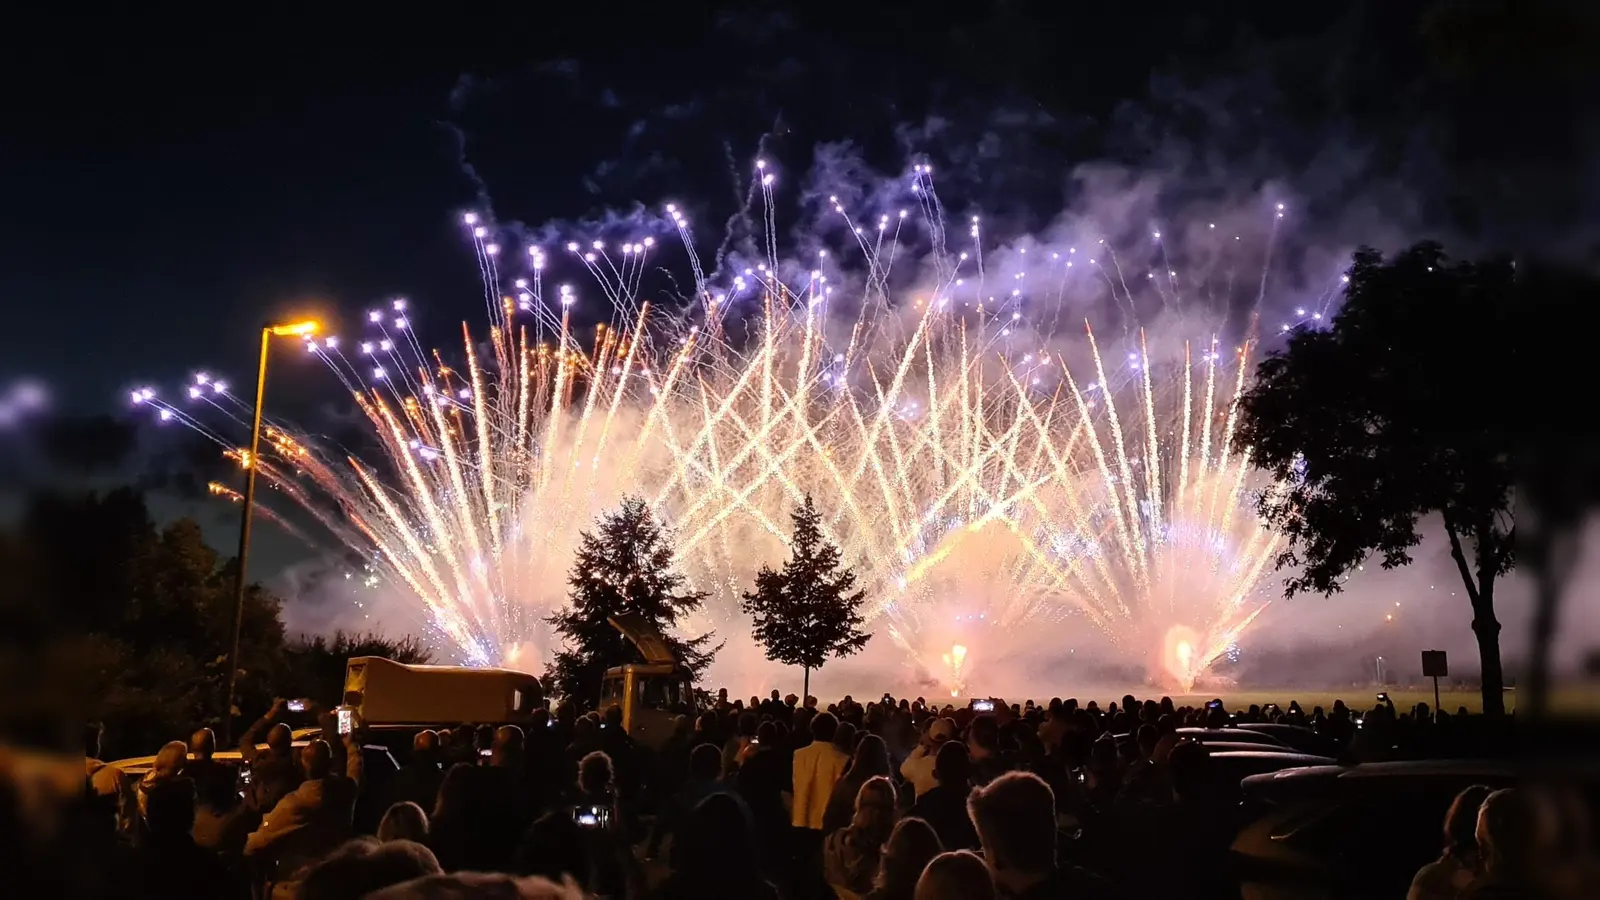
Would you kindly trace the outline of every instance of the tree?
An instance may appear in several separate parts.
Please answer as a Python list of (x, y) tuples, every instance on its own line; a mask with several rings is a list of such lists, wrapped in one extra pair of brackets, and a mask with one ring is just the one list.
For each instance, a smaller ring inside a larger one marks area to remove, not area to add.
[[(108, 725), (108, 755), (145, 753), (199, 725), (218, 725), (228, 709), (223, 700), (233, 607), (231, 565), (206, 544), (197, 524), (184, 518), (158, 529), (137, 490), (120, 489), (101, 494), (38, 493), (27, 498), (15, 535), (7, 537), (0, 555), (5, 560), (7, 621), (43, 637), (56, 629), (68, 635), (58, 650), (39, 660), (52, 673), (41, 681), (68, 684), (88, 718)], [(234, 703), (249, 710), (265, 709), (282, 674), (284, 635), (279, 600), (256, 584), (246, 593), (239, 685)]]
[(853, 591), (857, 578), (851, 569), (842, 567), (840, 549), (823, 537), (820, 517), (809, 494), (790, 516), (794, 526), (791, 557), (778, 572), (764, 565), (757, 575), (755, 590), (743, 595), (742, 608), (753, 619), (753, 635), (764, 645), (769, 659), (785, 664), (804, 667), (804, 695), (809, 695), (809, 676), (811, 669), (820, 669), (830, 657), (845, 657), (861, 650), (872, 635), (861, 630), (864, 620), (859, 611), (865, 591)]
[(677, 658), (697, 679), (720, 647), (708, 647), (713, 633), (687, 640), (670, 633), (683, 615), (699, 609), (708, 594), (686, 589), (684, 576), (675, 571), (669, 532), (657, 523), (642, 497), (625, 497), (618, 511), (600, 517), (597, 530), (582, 532), (576, 559), (569, 576), (569, 607), (547, 619), (568, 646), (556, 654), (545, 675), (549, 683), (558, 693), (581, 702), (598, 696), (604, 671), (615, 666), (645, 661), (633, 643), (609, 624), (609, 618), (621, 612), (634, 612), (656, 626)]
[(1512, 410), (1520, 401), (1508, 373), (1518, 368), (1502, 345), (1516, 307), (1517, 275), (1510, 262), (1454, 263), (1435, 244), (1420, 244), (1387, 261), (1370, 248), (1356, 252), (1344, 304), (1326, 330), (1298, 330), (1284, 349), (1265, 358), (1258, 367), (1256, 382), (1241, 399), (1238, 438), (1285, 487), (1262, 495), (1259, 512), (1290, 541), (1277, 565), (1300, 569), (1287, 583), (1288, 595), (1306, 591), (1335, 594), (1348, 574), (1375, 553), (1385, 569), (1406, 565), (1420, 539), (1419, 518), (1439, 514), (1470, 603), (1481, 660), (1484, 711), (1503, 713), (1503, 681), (1494, 598), (1495, 582), (1514, 565)]

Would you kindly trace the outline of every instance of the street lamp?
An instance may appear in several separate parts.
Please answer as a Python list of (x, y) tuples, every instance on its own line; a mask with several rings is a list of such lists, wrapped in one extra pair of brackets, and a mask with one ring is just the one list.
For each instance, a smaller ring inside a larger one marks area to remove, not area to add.
[(320, 325), (313, 319), (288, 324), (267, 326), (262, 329), (257, 381), (249, 451), (243, 461), (246, 471), (246, 483), (242, 504), (241, 523), (235, 586), (235, 605), (223, 724), (224, 746), (231, 744), (232, 704), (235, 689), (246, 584), (246, 570), (256, 478), (259, 443), (270, 340), (275, 336), (305, 336), (315, 333)]

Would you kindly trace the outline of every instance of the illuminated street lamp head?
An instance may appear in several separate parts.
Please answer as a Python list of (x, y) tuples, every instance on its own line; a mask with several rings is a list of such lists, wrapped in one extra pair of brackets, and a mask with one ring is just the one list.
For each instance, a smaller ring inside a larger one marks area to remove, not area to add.
[(286, 336), (293, 335), (300, 336), (312, 334), (318, 331), (319, 323), (314, 320), (306, 320), (290, 324), (269, 326), (270, 332), (276, 336)]

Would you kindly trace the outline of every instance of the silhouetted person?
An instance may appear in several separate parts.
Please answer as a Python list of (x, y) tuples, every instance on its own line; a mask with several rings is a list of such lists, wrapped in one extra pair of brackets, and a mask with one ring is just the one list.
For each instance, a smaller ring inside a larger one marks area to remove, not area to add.
[(247, 838), (244, 852), (274, 884), (274, 895), (293, 896), (294, 885), (307, 865), (323, 857), (350, 837), (353, 813), (362, 777), (362, 756), (351, 735), (346, 735), (343, 757), (344, 771), (335, 771), (334, 754), (328, 743), (320, 739), (311, 741), (301, 750), (300, 760), (304, 778), (296, 789), (282, 798), (262, 820), (260, 827)]
[(793, 882), (802, 897), (809, 897), (822, 888), (820, 857), (824, 835), (823, 826), (834, 788), (849, 759), (833, 742), (838, 730), (838, 721), (833, 714), (824, 712), (814, 716), (810, 724), (812, 743), (793, 752), (792, 765), (794, 791), (791, 821), (794, 829), (795, 850)]
[[(242, 761), (250, 770), (250, 785), (246, 793), (246, 804), (257, 813), (263, 815), (275, 807), (282, 798), (297, 788), (303, 778), (303, 772), (293, 750), (292, 732), (287, 724), (276, 721), (286, 707), (286, 701), (278, 698), (264, 717), (253, 723), (241, 737), (239, 747)], [(257, 747), (265, 732), (265, 749)]]
[(940, 746), (935, 764), (936, 786), (920, 796), (910, 814), (926, 821), (936, 832), (943, 848), (949, 850), (979, 848), (978, 838), (968, 813), (967, 805), (971, 772), (966, 745), (958, 741), (949, 741)]
[(1476, 842), (1483, 861), (1483, 874), (1460, 895), (1468, 900), (1540, 900), (1550, 894), (1542, 889), (1539, 852), (1549, 836), (1532, 792), (1518, 788), (1491, 792), (1480, 806), (1475, 832)]
[(188, 758), (183, 767), (182, 775), (191, 779), (195, 783), (197, 794), (201, 797), (208, 797), (211, 782), (219, 780), (226, 781), (231, 786), (235, 780), (235, 771), (230, 767), (221, 766), (215, 759), (216, 739), (214, 732), (209, 728), (200, 728), (191, 735), (188, 745)]
[(882, 851), (879, 870), (866, 900), (913, 900), (918, 879), (929, 862), (941, 852), (943, 848), (933, 828), (925, 820), (907, 816), (897, 823)]
[(645, 855), (652, 857), (657, 855), (665, 838), (675, 832), (699, 803), (711, 794), (731, 790), (732, 786), (719, 781), (722, 760), (720, 748), (714, 744), (704, 743), (695, 747), (689, 757), (687, 774), (677, 792), (668, 798), (651, 834)]
[(366, 896), (373, 892), (418, 878), (439, 874), (441, 870), (433, 854), (422, 844), (407, 840), (380, 842), (367, 836), (349, 841), (308, 869), (301, 883), (297, 900), (348, 900)]
[(870, 891), (878, 873), (883, 846), (887, 841), (896, 821), (896, 790), (890, 778), (880, 776), (867, 780), (858, 792), (850, 824), (829, 834), (826, 838), (823, 852), (824, 872), (827, 881), (841, 897), (860, 897)]
[(887, 747), (881, 737), (869, 733), (863, 735), (857, 744), (851, 763), (832, 792), (824, 814), (823, 829), (825, 834), (847, 826), (853, 818), (855, 798), (863, 784), (875, 777), (891, 777), (893, 770)]
[(390, 805), (407, 802), (414, 803), (424, 811), (431, 810), (435, 805), (439, 788), (443, 781), (445, 772), (441, 764), (439, 734), (431, 729), (424, 729), (414, 735), (411, 756), (390, 778), (387, 793)]
[(130, 875), (125, 888), (129, 897), (159, 897), (165, 900), (205, 900), (243, 896), (243, 881), (231, 876), (216, 855), (197, 846), (190, 835), (194, 822), (196, 799), (192, 780), (180, 777), (156, 782), (145, 797), (146, 832), (140, 846), (133, 853)]
[(756, 849), (751, 838), (751, 824), (743, 803), (734, 794), (718, 793), (706, 798), (692, 811), (676, 837), (671, 859), (672, 873), (657, 894), (660, 900), (777, 900), (778, 893), (760, 870)]
[(792, 757), (781, 745), (778, 724), (767, 720), (759, 726), (756, 738), (745, 750), (733, 779), (735, 787), (750, 811), (764, 868), (768, 872), (778, 872), (780, 861), (788, 857), (789, 812), (784, 803), (783, 794), (792, 791)]
[(1443, 832), (1443, 850), (1439, 859), (1425, 866), (1415, 875), (1406, 900), (1454, 900), (1478, 877), (1481, 864), (1475, 834), (1479, 810), (1484, 800), (1492, 791), (1484, 785), (1473, 785), (1461, 791), (1454, 799), (1445, 817)]
[(961, 850), (941, 853), (928, 863), (918, 880), (914, 894), (914, 900), (997, 900), (996, 886), (983, 860), (971, 851)]
[(1054, 798), (1046, 782), (1031, 773), (1011, 772), (974, 791), (968, 800), (969, 811), (983, 848), (984, 857), (996, 885), (1006, 896), (1026, 900), (1053, 900), (1060, 897), (1085, 898), (1106, 896), (1110, 888), (1099, 878), (1081, 869), (1057, 866), (1057, 827)]
[(377, 830), (377, 837), (380, 842), (407, 841), (423, 844), (427, 844), (429, 832), (429, 821), (427, 815), (418, 804), (408, 801), (402, 801), (391, 805), (384, 813)]

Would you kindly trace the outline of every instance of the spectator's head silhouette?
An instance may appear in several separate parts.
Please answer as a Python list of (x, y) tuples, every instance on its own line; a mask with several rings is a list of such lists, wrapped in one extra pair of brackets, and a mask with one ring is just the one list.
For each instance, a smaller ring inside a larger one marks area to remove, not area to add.
[(969, 753), (965, 744), (959, 741), (948, 741), (940, 745), (935, 758), (934, 777), (940, 785), (959, 789), (967, 786), (971, 777), (971, 766)]
[(875, 883), (878, 892), (889, 897), (908, 897), (912, 895), (920, 875), (929, 862), (942, 851), (940, 841), (931, 825), (921, 818), (908, 817), (900, 820), (895, 826), (884, 846)]
[(604, 723), (609, 731), (615, 734), (620, 734), (623, 730), (623, 708), (619, 705), (613, 704), (606, 709), (604, 715)]
[(981, 756), (994, 753), (998, 750), (999, 738), (998, 722), (992, 714), (979, 714), (972, 719), (967, 742), (972, 756)]
[(1479, 808), (1475, 837), (1485, 871), (1496, 880), (1519, 880), (1530, 876), (1536, 856), (1544, 838), (1543, 823), (1532, 794), (1528, 790), (1504, 789), (1490, 793)]
[(754, 841), (751, 820), (742, 802), (731, 794), (717, 793), (704, 798), (689, 814), (676, 836), (672, 854), (672, 868), (686, 890), (681, 895), (740, 896), (728, 889), (764, 881), (759, 868), (759, 856)]
[(756, 737), (761, 747), (768, 748), (776, 746), (780, 742), (779, 724), (769, 719), (760, 724), (756, 733)]
[(1443, 850), (1446, 855), (1468, 861), (1476, 860), (1478, 855), (1476, 839), (1476, 830), (1479, 811), (1485, 799), (1492, 791), (1489, 787), (1482, 785), (1473, 785), (1464, 789), (1455, 797), (1446, 814), (1443, 827)]
[(525, 835), (518, 853), (518, 870), (520, 874), (539, 876), (557, 881), (569, 876), (578, 881), (588, 881), (591, 865), (588, 845), (582, 830), (574, 821), (571, 814), (563, 810), (545, 813), (532, 824)]
[(833, 742), (840, 726), (838, 720), (832, 713), (824, 712), (816, 715), (812, 718), (810, 727), (813, 740), (822, 743), (829, 743)]
[(461, 872), (447, 875), (433, 875), (411, 880), (367, 895), (366, 900), (497, 900), (587, 900), (587, 896), (580, 886), (570, 881), (556, 882), (537, 877), (516, 878), (511, 875)]
[(611, 757), (603, 751), (594, 751), (585, 755), (579, 763), (578, 786), (583, 793), (591, 795), (602, 793), (610, 789), (613, 781), (613, 769)]
[(216, 740), (214, 732), (209, 728), (202, 728), (197, 730), (191, 735), (188, 747), (189, 752), (198, 760), (211, 760), (216, 750)]
[(502, 725), (495, 730), (491, 749), (490, 764), (498, 767), (515, 766), (520, 765), (524, 757), (524, 733), (518, 725)]
[(312, 780), (325, 778), (329, 775), (331, 768), (331, 749), (328, 743), (320, 739), (315, 739), (310, 741), (302, 748), (300, 756), (301, 766), (306, 778)]
[(887, 747), (883, 739), (876, 734), (866, 733), (861, 736), (856, 746), (850, 771), (854, 777), (867, 778), (878, 776), (889, 776), (891, 772), (891, 762)]
[(472, 784), (473, 772), (467, 764), (457, 764), (448, 771), (441, 784), (430, 819), (430, 830), (434, 824), (445, 821), (462, 822), (469, 814), (472, 801)]
[(917, 882), (914, 896), (915, 900), (995, 900), (997, 895), (994, 882), (982, 859), (970, 851), (960, 850), (939, 854), (928, 863)]
[(293, 736), (291, 728), (285, 723), (280, 722), (274, 724), (268, 731), (265, 742), (276, 758), (280, 760), (292, 760), (293, 746)]
[(382, 842), (401, 840), (425, 843), (428, 837), (429, 825), (427, 814), (415, 802), (403, 801), (391, 805), (384, 814), (377, 831), (378, 840)]
[(305, 900), (342, 900), (359, 897), (419, 878), (440, 873), (441, 868), (433, 853), (420, 843), (404, 840), (381, 843), (368, 837), (351, 840), (311, 867), (300, 882), (297, 896)]
[(851, 827), (855, 839), (861, 847), (877, 848), (882, 846), (888, 839), (896, 820), (896, 791), (893, 783), (888, 777), (876, 776), (864, 781), (855, 798)]
[(691, 751), (689, 763), (690, 774), (693, 779), (700, 781), (714, 781), (719, 777), (722, 765), (721, 751), (715, 744), (703, 743), (697, 746)]
[(158, 753), (147, 778), (152, 781), (174, 778), (179, 775), (186, 761), (187, 755), (187, 747), (182, 741), (172, 741), (163, 745)]
[(160, 840), (186, 839), (194, 827), (196, 808), (196, 794), (192, 780), (185, 778), (173, 778), (159, 783), (149, 791), (146, 802), (145, 818), (151, 837)]
[(972, 793), (968, 799), (968, 810), (984, 851), (984, 856), (997, 884), (1017, 893), (1050, 876), (1056, 869), (1057, 833), (1054, 796), (1049, 786), (1035, 774), (1011, 771)]
[(430, 729), (423, 729), (416, 734), (413, 739), (413, 756), (420, 762), (432, 762), (436, 760), (440, 744), (439, 733)]
[(839, 722), (833, 738), (834, 745), (845, 752), (853, 755), (857, 737), (857, 727), (851, 722), (847, 720)]
[(1162, 735), (1155, 725), (1147, 723), (1139, 726), (1135, 734), (1135, 738), (1140, 757), (1147, 760), (1153, 757), (1157, 743)]

